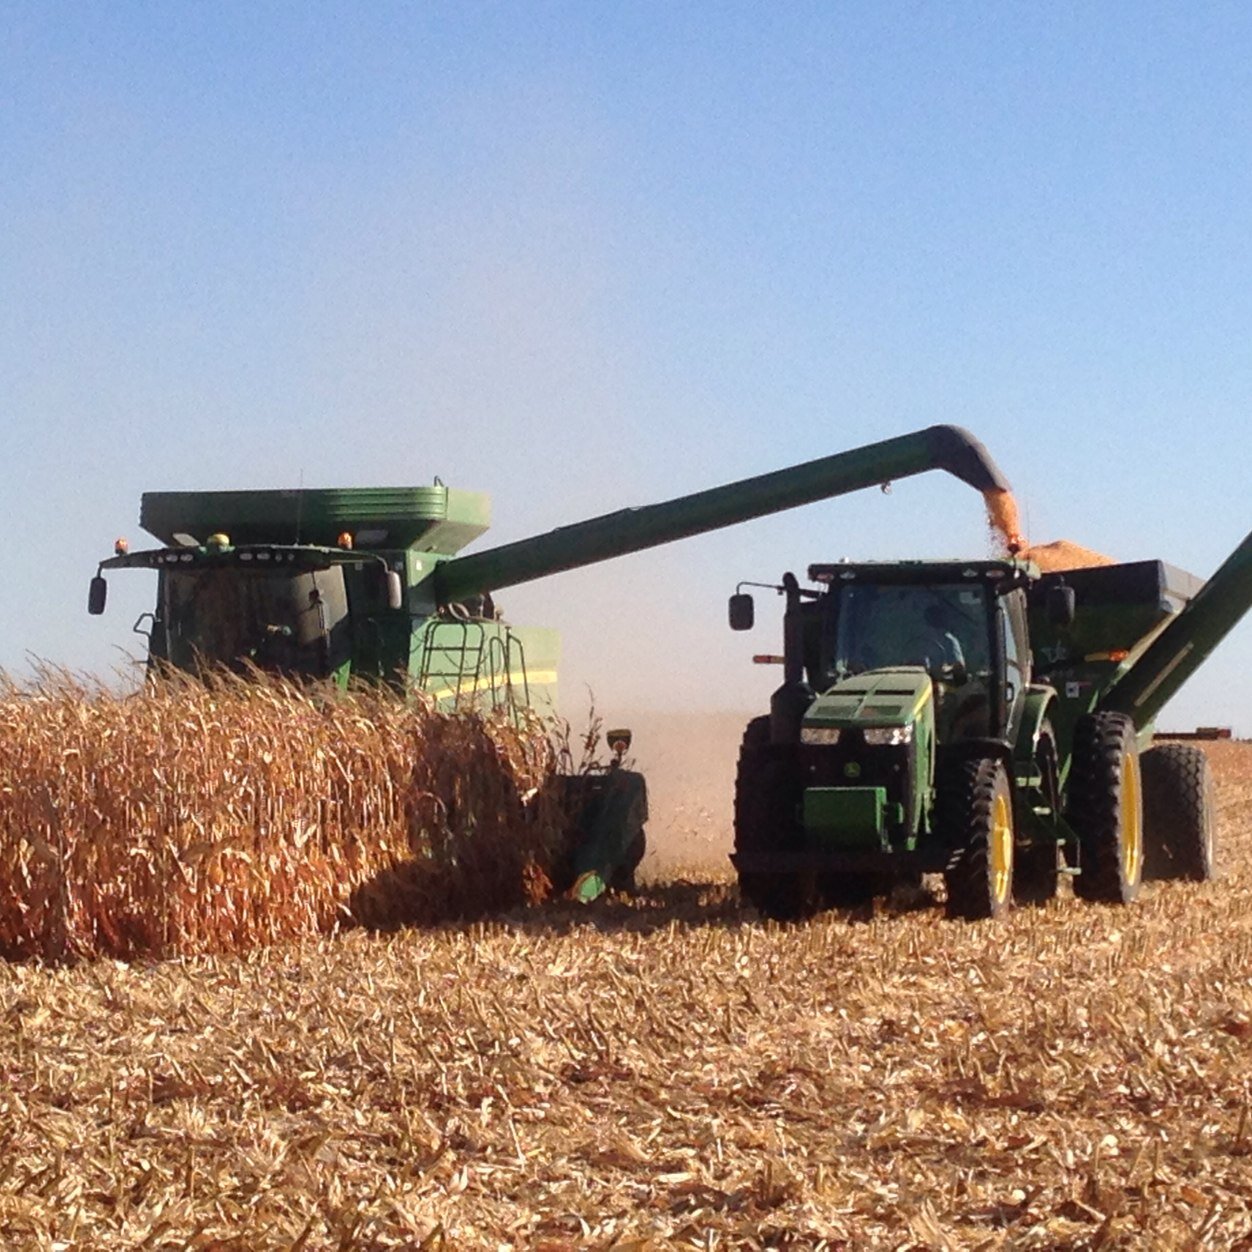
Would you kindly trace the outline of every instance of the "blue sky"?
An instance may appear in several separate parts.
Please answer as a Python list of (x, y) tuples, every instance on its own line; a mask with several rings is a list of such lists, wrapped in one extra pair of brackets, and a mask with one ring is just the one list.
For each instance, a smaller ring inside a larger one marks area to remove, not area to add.
[[(492, 492), (499, 543), (620, 506), (650, 502), (942, 421), (962, 423), (984, 440), (1017, 488), (1033, 540), (1066, 537), (1125, 559), (1159, 556), (1206, 576), (1247, 532), (1252, 360), (1252, 9), (1242, 5), (810, 4), (28, 4), (0, 3), (0, 403), (10, 535), (1, 584), (0, 666), (21, 671), (32, 654), (91, 671), (112, 667), (153, 591), (144, 574), (114, 579), (108, 616), (85, 616), (85, 584), (119, 532), (134, 539), (141, 490), (445, 482)], [(502, 594), (509, 616), (564, 629), (570, 706), (591, 685), (601, 705), (755, 706), (777, 678), (746, 663), (772, 640), (770, 620), (746, 641), (725, 631), (724, 598), (736, 582), (831, 558), (970, 555), (986, 551), (979, 499), (956, 481), (933, 475)], [(1252, 624), (1244, 622), (1167, 713), (1164, 723), (1226, 722), (1252, 734)]]

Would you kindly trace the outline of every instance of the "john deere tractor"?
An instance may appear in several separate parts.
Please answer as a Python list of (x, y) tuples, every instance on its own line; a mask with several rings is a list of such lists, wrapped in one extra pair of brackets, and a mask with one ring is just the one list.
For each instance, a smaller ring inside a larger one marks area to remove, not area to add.
[[(768, 714), (751, 721), (742, 740), (736, 792), (734, 861), (744, 896), (769, 918), (795, 919), (824, 906), (856, 904), (930, 872), (944, 875), (949, 915), (969, 919), (1000, 916), (1014, 902), (1043, 902), (1055, 896), (1061, 872), (1070, 873), (1079, 898), (1125, 904), (1136, 898), (1144, 873), (1204, 880), (1214, 871), (1213, 820), (1206, 758), (1198, 748), (1179, 744), (1151, 746), (1155, 715), (1252, 602), (1252, 540), (1250, 535), (1207, 584), (1156, 560), (1047, 574), (1021, 559), (812, 565), (807, 587), (789, 573), (776, 589), (785, 599), (783, 677)], [(730, 602), (731, 627), (752, 627), (755, 606), (743, 583)]]

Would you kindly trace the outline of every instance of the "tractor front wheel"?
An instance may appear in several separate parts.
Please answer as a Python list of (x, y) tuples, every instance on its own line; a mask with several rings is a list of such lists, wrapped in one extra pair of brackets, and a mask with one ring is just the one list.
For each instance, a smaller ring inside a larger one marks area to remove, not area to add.
[(1211, 881), (1216, 872), (1213, 785), (1207, 757), (1201, 748), (1181, 743), (1164, 743), (1152, 747), (1141, 756), (1144, 820), (1144, 878), (1159, 880), (1179, 879), (1200, 882)]
[(1001, 917), (1011, 905), (1014, 868), (1015, 836), (1011, 784), (1004, 762), (995, 758), (976, 758), (961, 763), (948, 783), (944, 819), (953, 850), (944, 874), (947, 891), (947, 916), (967, 920)]
[[(770, 740), (769, 717), (760, 717), (749, 723), (744, 735), (739, 756), (735, 795), (735, 851), (744, 856), (767, 856), (773, 852), (798, 850), (802, 842), (798, 811), (802, 786), (794, 757), (784, 749), (776, 749)], [(797, 920), (811, 915), (819, 907), (814, 874), (738, 870), (740, 894), (765, 917), (780, 920)]]
[(1082, 717), (1075, 726), (1069, 800), (1069, 820), (1079, 836), (1079, 872), (1074, 884), (1075, 894), (1086, 900), (1129, 905), (1139, 895), (1144, 859), (1143, 810), (1140, 769), (1133, 722), (1122, 713), (1097, 713)]

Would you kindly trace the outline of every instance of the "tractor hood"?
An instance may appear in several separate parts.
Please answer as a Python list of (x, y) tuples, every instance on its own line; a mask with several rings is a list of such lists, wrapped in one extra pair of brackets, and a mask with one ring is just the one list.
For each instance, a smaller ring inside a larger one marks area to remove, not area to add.
[(809, 708), (803, 719), (804, 728), (851, 729), (891, 728), (912, 725), (933, 699), (932, 680), (926, 669), (918, 665), (869, 671), (840, 681), (818, 697)]

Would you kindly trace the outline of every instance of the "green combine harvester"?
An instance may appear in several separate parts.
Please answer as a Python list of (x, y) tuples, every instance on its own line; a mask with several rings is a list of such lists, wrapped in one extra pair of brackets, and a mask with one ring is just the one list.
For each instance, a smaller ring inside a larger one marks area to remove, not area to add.
[[(155, 608), (142, 619), (150, 664), (194, 672), (209, 667), (264, 671), (346, 685), (352, 681), (388, 684), (400, 694), (422, 690), (446, 708), (554, 711), (559, 653), (559, 636), (546, 628), (514, 626), (503, 617), (493, 595), (506, 587), (934, 469), (949, 472), (995, 501), (1009, 486), (978, 442), (958, 427), (937, 426), (655, 505), (626, 509), (478, 553), (460, 554), (490, 526), (489, 497), (444, 486), (358, 489), (147, 493), (142, 500), (140, 525), (163, 546), (131, 553), (121, 542), (91, 582), (89, 612), (103, 613), (107, 594), (104, 571), (139, 568), (158, 572)], [(630, 732), (610, 731), (614, 763), (598, 775), (569, 785), (585, 802), (573, 864), (574, 895), (590, 900), (611, 884), (628, 882), (642, 853), (647, 792), (641, 775), (620, 766)], [(781, 788), (761, 804), (757, 842), (741, 855), (831, 856), (832, 801)], [(892, 807), (905, 797), (886, 787), (882, 799), (851, 798), (859, 812), (879, 803), (880, 815), (856, 819), (879, 826), (887, 858), (929, 844), (937, 808), (930, 790), (909, 792), (908, 821), (916, 823), (905, 850)], [(788, 915), (792, 892), (811, 875), (795, 865), (744, 881), (749, 895), (767, 911)], [(786, 698), (798, 709), (797, 690), (835, 675), (816, 669), (803, 678), (809, 644), (797, 641), (790, 655)], [(766, 746), (759, 728), (751, 733), (766, 757), (797, 750), (801, 715), (793, 712)], [(789, 632), (817, 600), (796, 588)], [(775, 893), (751, 886), (777, 880)], [(778, 839), (766, 846), (767, 827)], [(1054, 734), (1067, 731), (1060, 716)]]
[[(928, 873), (944, 874), (949, 915), (970, 919), (1000, 916), (1013, 902), (1043, 902), (1055, 896), (1061, 871), (1071, 873), (1080, 898), (1124, 904), (1136, 898), (1143, 877), (1207, 880), (1214, 874), (1214, 818), (1206, 756), (1192, 744), (1152, 743), (1156, 715), (1252, 604), (1252, 541), (1250, 534), (1207, 583), (1156, 560), (1045, 573), (1027, 560), (818, 564), (808, 568), (810, 587), (788, 573), (776, 590), (785, 597), (783, 682), (772, 698), (770, 713), (749, 723), (742, 743), (736, 791), (734, 860), (743, 894), (768, 917), (797, 918), (825, 905), (855, 905)], [(729, 603), (732, 629), (750, 629), (755, 607), (743, 583)]]

